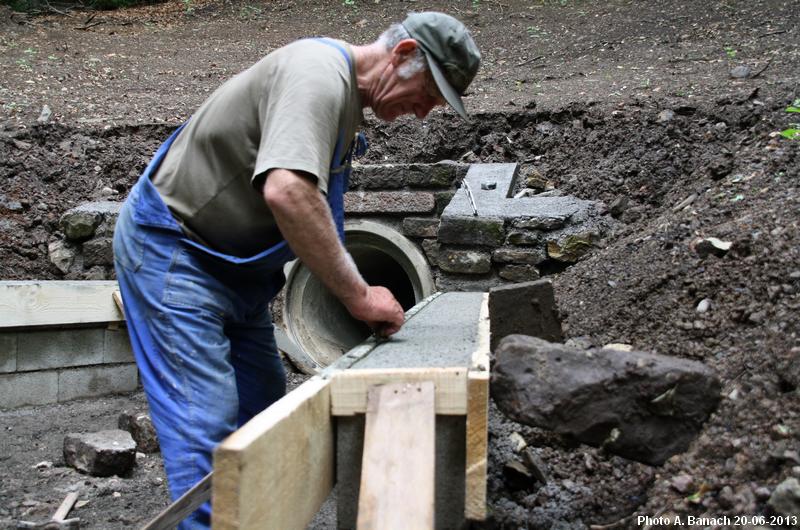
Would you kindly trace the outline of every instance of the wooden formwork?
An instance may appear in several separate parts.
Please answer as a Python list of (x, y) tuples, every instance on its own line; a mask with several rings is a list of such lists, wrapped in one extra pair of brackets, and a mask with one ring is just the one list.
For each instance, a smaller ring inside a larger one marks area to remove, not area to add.
[[(371, 339), (347, 354), (338, 362), (302, 385), (253, 419), (221, 444), (215, 453), (213, 495), (213, 529), (218, 530), (241, 529), (302, 529), (313, 519), (335, 484), (335, 417), (363, 414), (368, 411), (368, 393), (378, 385), (432, 383), (435, 415), (463, 416), (466, 424), (466, 461), (464, 465), (464, 519), (483, 520), (486, 515), (487, 434), (488, 417), (489, 345), (488, 296), (480, 293), (471, 293), (479, 297), (479, 310), (473, 316), (469, 351), (460, 366), (435, 366), (441, 357), (420, 359), (421, 366), (409, 366), (409, 358), (404, 359), (405, 366), (374, 367), (378, 362), (367, 362), (387, 347), (387, 343), (377, 344)], [(425, 313), (437, 298), (441, 307), (448, 300), (434, 294), (409, 312), (406, 326), (394, 340), (392, 347), (411, 351), (422, 346), (416, 339), (415, 329), (425, 325), (433, 315)], [(407, 501), (401, 498), (394, 501), (405, 507)], [(452, 346), (445, 342), (440, 345), (443, 351)]]

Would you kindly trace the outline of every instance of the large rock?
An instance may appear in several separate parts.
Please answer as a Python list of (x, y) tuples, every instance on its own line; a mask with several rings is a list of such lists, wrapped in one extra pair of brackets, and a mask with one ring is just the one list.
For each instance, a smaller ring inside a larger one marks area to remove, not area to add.
[(118, 427), (121, 429), (130, 433), (136, 444), (136, 449), (141, 452), (146, 453), (152, 453), (159, 452), (160, 448), (157, 436), (151, 419), (146, 412), (126, 411), (121, 413), (118, 419)]
[(583, 351), (529, 336), (511, 335), (502, 340), (498, 346), (491, 386), (493, 397), (502, 411), (518, 422), (551, 430), (630, 459), (657, 465), (673, 455), (685, 451), (719, 401), (721, 386), (719, 379), (709, 368), (698, 362), (643, 352), (604, 349)]
[(445, 249), (438, 252), (438, 264), (441, 269), (448, 272), (467, 274), (483, 274), (491, 271), (491, 258), (489, 253), (485, 252), (469, 250), (461, 250)]
[(124, 475), (132, 468), (135, 462), (136, 444), (129, 432), (122, 430), (108, 430), (94, 433), (82, 434), (68, 434), (64, 440), (63, 452), (66, 463), (80, 471), (95, 476)]
[(505, 238), (504, 221), (500, 218), (496, 218), (476, 216), (452, 216), (448, 215), (442, 217), (438, 232), (438, 237), (441, 243), (472, 245), (481, 245), (497, 247), (501, 245)]
[(768, 500), (768, 504), (775, 513), (786, 516), (796, 516), (800, 514), (800, 483), (796, 478), (791, 477), (779, 484)]

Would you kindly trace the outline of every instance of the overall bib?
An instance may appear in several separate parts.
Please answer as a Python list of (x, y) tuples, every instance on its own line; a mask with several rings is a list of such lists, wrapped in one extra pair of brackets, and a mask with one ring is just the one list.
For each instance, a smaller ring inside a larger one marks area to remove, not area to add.
[[(173, 502), (211, 471), (213, 449), (232, 432), (285, 394), (285, 373), (277, 351), (268, 304), (284, 285), (283, 265), (295, 257), (285, 240), (248, 259), (225, 255), (187, 238), (150, 180), (184, 126), (179, 127), (157, 151), (122, 207), (114, 233), (115, 268), (124, 302), (129, 336), (159, 440)], [(343, 239), (343, 197), (348, 182), (353, 151), (360, 156), (367, 147), (362, 135), (353, 143), (340, 133), (330, 167), (328, 201), (339, 235)], [(181, 530), (209, 528), (211, 508), (207, 502), (180, 525)], [(340, 50), (350, 64), (349, 54), (335, 42), (319, 40)]]

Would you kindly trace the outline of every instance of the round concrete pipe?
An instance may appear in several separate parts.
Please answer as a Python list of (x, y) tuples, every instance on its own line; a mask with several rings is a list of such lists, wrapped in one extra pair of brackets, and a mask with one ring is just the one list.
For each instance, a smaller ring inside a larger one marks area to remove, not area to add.
[[(370, 331), (366, 324), (353, 318), (344, 307), (316, 277), (298, 260), (289, 265), (284, 297), (283, 323), (289, 340), (294, 343), (284, 350), (297, 366), (307, 373), (313, 373), (335, 361), (343, 354), (369, 337)], [(383, 285), (393, 293), (406, 311), (434, 292), (434, 284), (429, 265), (417, 247), (396, 230), (377, 222), (359, 220), (345, 223), (345, 246), (368, 285)]]

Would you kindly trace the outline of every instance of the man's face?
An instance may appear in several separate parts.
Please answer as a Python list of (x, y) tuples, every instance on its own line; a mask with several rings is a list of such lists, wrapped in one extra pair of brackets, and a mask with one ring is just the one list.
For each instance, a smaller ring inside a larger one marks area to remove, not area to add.
[(401, 115), (414, 115), (420, 119), (424, 119), (433, 108), (446, 103), (440, 93), (430, 72), (426, 69), (407, 78), (403, 78), (398, 71), (398, 64), (394, 64), (385, 70), (381, 78), (380, 89), (373, 102), (372, 108), (377, 117), (386, 121), (392, 121)]

